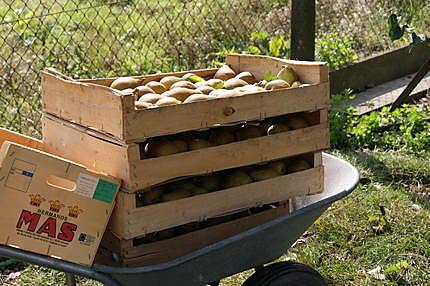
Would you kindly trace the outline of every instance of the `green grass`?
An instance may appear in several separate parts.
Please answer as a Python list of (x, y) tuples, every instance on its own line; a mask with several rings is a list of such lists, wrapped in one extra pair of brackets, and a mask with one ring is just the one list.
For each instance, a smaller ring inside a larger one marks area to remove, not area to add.
[[(348, 197), (334, 204), (307, 232), (280, 260), (296, 260), (310, 265), (322, 273), (331, 285), (427, 285), (430, 280), (430, 207), (429, 200), (420, 194), (430, 192), (430, 179), (429, 152), (418, 157), (395, 152), (357, 152), (336, 150), (331, 152), (349, 161), (360, 169), (363, 183)], [(61, 285), (64, 281), (64, 275), (38, 267), (27, 267), (15, 284), (20, 285)], [(381, 215), (380, 206), (384, 207), (388, 224), (383, 234), (376, 235), (371, 227), (375, 224), (370, 220)], [(222, 280), (221, 286), (239, 286), (253, 271), (247, 271)], [(367, 272), (378, 267), (382, 268), (380, 274), (385, 274), (385, 279), (379, 280)], [(80, 285), (98, 285), (97, 283), (87, 280), (80, 280)], [(414, 210), (413, 203), (421, 206), (421, 210)]]

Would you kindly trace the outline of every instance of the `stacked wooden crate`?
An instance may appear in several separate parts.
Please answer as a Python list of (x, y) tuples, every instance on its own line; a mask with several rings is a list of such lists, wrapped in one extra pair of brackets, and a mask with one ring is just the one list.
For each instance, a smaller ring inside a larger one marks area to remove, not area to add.
[[(115, 79), (72, 80), (48, 71), (43, 72), (42, 92), (43, 96), (43, 138), (46, 150), (123, 180), (123, 186), (117, 197), (117, 203), (109, 225), (109, 232), (105, 236), (104, 245), (121, 255), (123, 263), (132, 265), (158, 262), (184, 253), (274, 218), (289, 212), (285, 201), (293, 197), (323, 192), (323, 168), (321, 160), (321, 150), (329, 147), (329, 137), (327, 115), (329, 100), (328, 68), (323, 63), (290, 61), (261, 56), (229, 55), (225, 61), (237, 73), (244, 71), (250, 72), (260, 81), (268, 71), (274, 75), (286, 64), (292, 67), (302, 81), (309, 84), (303, 87), (261, 92), (239, 96), (141, 110), (135, 109), (135, 98), (130, 94), (125, 94), (108, 87)], [(279, 176), (238, 186), (221, 188), (214, 191), (174, 200), (149, 204), (141, 201), (146, 192), (166, 186), (173, 187), (181, 182), (198, 180), (202, 176), (214, 174), (223, 178), (230, 172), (248, 170), (253, 166), (282, 161), (287, 165), (298, 158), (310, 162), (310, 168), (294, 172), (290, 171)], [(303, 128), (234, 142), (160, 157), (148, 157), (145, 152), (146, 144), (155, 138), (175, 138), (179, 136), (202, 136), (221, 128), (239, 128), (244, 124), (267, 128), (270, 124), (294, 117), (306, 118), (309, 125)], [(188, 72), (150, 75), (137, 77), (144, 83), (162, 78), (168, 75), (181, 76)], [(191, 71), (202, 78), (211, 78), (218, 69)], [(151, 234), (167, 231), (171, 234), (161, 241), (150, 240)], [(219, 225), (208, 223), (204, 227), (196, 226), (196, 222), (211, 222), (231, 221)], [(170, 245), (174, 245), (183, 251), (166, 253), (159, 249), (171, 249)], [(148, 257), (147, 253), (160, 253)]]

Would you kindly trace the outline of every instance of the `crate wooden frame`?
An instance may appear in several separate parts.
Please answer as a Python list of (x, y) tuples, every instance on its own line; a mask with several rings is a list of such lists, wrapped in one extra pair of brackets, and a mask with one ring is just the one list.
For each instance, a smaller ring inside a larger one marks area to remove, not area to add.
[(163, 240), (139, 245), (134, 245), (133, 239), (126, 240), (119, 238), (108, 230), (103, 237), (101, 246), (116, 254), (120, 257), (120, 264), (126, 266), (141, 266), (155, 264), (165, 262), (192, 252), (219, 241), (232, 236), (279, 217), (289, 214), (289, 208), (288, 201), (279, 204), (277, 208), (266, 210), (262, 212), (235, 219), (219, 224)]
[(52, 153), (71, 159), (96, 170), (110, 174), (123, 180), (123, 187), (131, 192), (136, 191), (180, 177), (198, 175), (226, 169), (255, 164), (286, 157), (325, 149), (329, 147), (329, 134), (327, 118), (327, 110), (320, 110), (319, 115), (319, 123), (305, 128), (231, 143), (198, 150), (190, 151), (161, 157), (141, 159), (139, 143), (131, 143), (121, 145), (117, 142), (111, 142), (100, 133), (46, 114), (42, 120), (45, 148)]
[(324, 169), (322, 165), (322, 152), (315, 152), (313, 156), (314, 164), (313, 168), (284, 175), (263, 181), (253, 182), (249, 184), (173, 201), (146, 206), (137, 206), (136, 194), (121, 190), (117, 196), (117, 202), (108, 227), (115, 235), (123, 239), (130, 239), (150, 233), (193, 222), (205, 220), (209, 218), (274, 202), (285, 201), (296, 196), (310, 195), (322, 192), (324, 187)]
[[(327, 109), (329, 105), (329, 92), (328, 69), (327, 64), (320, 62), (307, 62), (286, 60), (263, 56), (233, 54), (226, 57), (226, 61), (236, 72), (247, 71), (252, 72), (258, 80), (263, 79), (265, 72), (277, 73), (283, 65), (287, 64), (293, 68), (303, 82), (311, 84), (305, 87), (267, 91), (230, 98), (222, 98), (173, 106), (167, 106), (153, 109), (137, 110), (134, 105), (134, 98), (131, 94), (126, 95), (108, 87), (114, 79), (72, 80), (48, 70), (42, 71), (42, 103), (43, 111), (86, 127), (94, 129), (126, 143), (141, 141), (146, 138), (176, 133), (224, 124), (253, 120), (259, 120), (289, 113)], [(182, 76), (186, 73), (191, 72), (206, 78), (215, 75), (216, 69), (199, 70), (174, 73), (149, 75), (135, 77), (142, 79), (144, 83), (170, 75)]]

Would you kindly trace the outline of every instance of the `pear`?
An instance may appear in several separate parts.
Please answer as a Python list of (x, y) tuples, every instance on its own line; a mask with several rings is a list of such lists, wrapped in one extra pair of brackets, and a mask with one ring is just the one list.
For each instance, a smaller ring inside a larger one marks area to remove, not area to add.
[(224, 81), (220, 79), (211, 79), (206, 82), (206, 85), (214, 88), (215, 89), (220, 89), (224, 88)]
[(139, 200), (141, 200), (144, 205), (148, 205), (156, 203), (160, 201), (162, 195), (163, 189), (160, 187), (154, 187), (156, 188), (151, 188), (151, 189), (139, 194), (140, 195)]
[(213, 91), (208, 95), (216, 96), (218, 98), (222, 98), (233, 97), (242, 95), (242, 93), (236, 90), (235, 90), (217, 89)]
[(167, 89), (164, 85), (159, 82), (153, 81), (151, 81), (147, 83), (146, 86), (152, 89), (155, 93), (160, 94), (161, 94), (168, 90)]
[(246, 85), (249, 84), (245, 81), (237, 78), (232, 78), (225, 81), (224, 86), (225, 89), (233, 89), (237, 87), (241, 87)]
[(245, 81), (249, 84), (255, 84), (257, 82), (256, 79), (252, 73), (248, 72), (242, 72), (237, 75), (234, 77)]
[(209, 95), (212, 91), (216, 90), (214, 88), (209, 86), (204, 85), (202, 86), (197, 87), (197, 90), (199, 90), (204, 94)]
[(219, 145), (228, 144), (234, 142), (235, 142), (235, 138), (234, 134), (230, 132), (225, 129), (220, 128), (212, 131), (209, 137), (209, 141), (215, 145)]
[(219, 79), (224, 80), (224, 81), (232, 78), (235, 77), (236, 73), (235, 75), (234, 69), (233, 71), (228, 65), (223, 65), (222, 67), (218, 69), (214, 76), (215, 79)]
[(250, 173), (249, 174), (253, 180), (258, 181), (266, 180), (272, 178), (279, 176), (279, 173), (275, 170), (271, 168), (267, 167), (260, 167), (250, 171)]
[(186, 198), (192, 196), (192, 192), (190, 188), (190, 190), (184, 189), (178, 189), (180, 188), (173, 190), (167, 192), (163, 194), (162, 199), (163, 202), (172, 201), (181, 199)]
[(167, 185), (166, 189), (170, 192), (171, 191), (178, 190), (176, 189), (190, 190), (194, 189), (196, 187), (191, 181), (187, 180), (181, 180), (183, 181), (173, 182)]
[(196, 179), (196, 183), (198, 186), (203, 188), (210, 192), (218, 191), (220, 188), (220, 183), (221, 185), (220, 178), (218, 175), (211, 174), (213, 175), (208, 175), (199, 177)]
[(248, 85), (243, 86), (235, 88), (234, 90), (236, 90), (245, 94), (248, 94), (262, 92), (267, 91), (263, 88), (258, 86), (248, 84)]
[(170, 106), (174, 105), (181, 104), (181, 101), (177, 100), (177, 99), (172, 97), (168, 97), (164, 96), (164, 97), (158, 100), (155, 105), (160, 106)]
[(252, 182), (252, 178), (245, 172), (243, 171), (237, 170), (230, 173), (228, 173), (223, 180), (224, 184), (224, 188), (229, 188), (236, 187), (242, 185), (248, 184)]
[(267, 85), (268, 81), (267, 80), (263, 80), (259, 82), (255, 84), (255, 85), (259, 87), (263, 87), (263, 88)]
[(188, 147), (190, 151), (195, 150), (197, 150), (212, 147), (212, 144), (208, 141), (204, 139), (202, 139), (196, 138), (189, 142)]
[(154, 104), (159, 100), (162, 98), (166, 97), (160, 94), (151, 93), (147, 93), (139, 98), (138, 102), (145, 102), (149, 103)]
[(150, 93), (155, 93), (150, 87), (144, 86), (139, 86), (135, 88), (132, 93), (135, 97), (135, 98), (139, 98), (144, 95)]
[(284, 88), (288, 88), (291, 86), (286, 81), (278, 79), (279, 80), (274, 80), (269, 82), (265, 85), (265, 89), (268, 90), (275, 90)]
[(191, 89), (196, 89), (196, 86), (191, 82), (183, 80), (183, 81), (176, 82), (176, 83), (171, 86), (171, 89), (177, 88), (179, 87)]
[(208, 193), (209, 191), (202, 187), (196, 187), (191, 190), (193, 196), (194, 195), (200, 195)]
[(133, 93), (133, 89), (132, 88), (128, 88), (120, 91), (119, 92), (124, 95), (129, 95)]
[(286, 172), (286, 166), (285, 162), (281, 161), (275, 161), (268, 164), (269, 169), (270, 168), (277, 172), (280, 175), (285, 174)]
[(298, 159), (291, 159), (293, 160), (288, 160), (286, 163), (286, 169), (288, 173), (291, 173), (301, 171), (312, 168), (310, 164), (307, 161)]
[(178, 87), (165, 92), (161, 95), (163, 95), (167, 97), (175, 98), (180, 101), (185, 101), (190, 95), (195, 94), (202, 94), (202, 92), (198, 90), (194, 89), (191, 89), (182, 87)]
[(299, 81), (296, 81), (291, 84), (291, 88), (294, 88), (299, 87), (303, 84)]
[(292, 130), (294, 130), (304, 128), (308, 126), (309, 125), (305, 119), (298, 117), (293, 117), (295, 118), (290, 118), (285, 121), (285, 124)]
[(238, 141), (250, 139), (262, 136), (262, 134), (260, 130), (257, 126), (250, 125), (246, 125), (239, 129), (236, 133), (236, 137)]
[(178, 143), (172, 142), (165, 139), (157, 139), (148, 143), (147, 147), (147, 151), (150, 156), (155, 157), (167, 156), (181, 152), (183, 152)]
[(139, 110), (147, 109), (153, 107), (157, 107), (152, 104), (153, 103), (139, 101), (135, 101), (135, 108)]
[(161, 79), (160, 82), (162, 84), (167, 88), (165, 89), (170, 89), (172, 85), (176, 83), (176, 82), (183, 81), (183, 79), (179, 77), (175, 76), (166, 76)]
[(139, 79), (131, 77), (121, 77), (116, 79), (111, 83), (110, 87), (114, 89), (120, 90), (124, 90), (130, 88), (134, 88), (140, 85), (142, 81), (142, 79)]
[(203, 82), (206, 80), (204, 79), (203, 78), (192, 73), (189, 73), (185, 74), (182, 78), (185, 80), (192, 82), (192, 83)]
[(278, 134), (276, 133), (286, 132), (290, 130), (290, 129), (287, 124), (280, 123), (276, 123), (278, 124), (271, 125), (267, 131), (267, 134), (269, 135)]
[(183, 103), (189, 103), (193, 102), (204, 101), (212, 99), (213, 99), (217, 98), (214, 96), (203, 94), (192, 94), (194, 95), (190, 95)]
[(278, 73), (277, 76), (278, 78), (287, 82), (290, 86), (296, 81), (298, 81), (298, 78), (294, 70), (290, 67), (286, 65), (284, 65)]

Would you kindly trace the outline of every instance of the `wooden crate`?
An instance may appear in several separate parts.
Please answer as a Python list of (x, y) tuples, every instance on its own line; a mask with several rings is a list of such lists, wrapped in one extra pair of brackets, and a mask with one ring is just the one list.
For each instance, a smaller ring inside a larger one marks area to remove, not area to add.
[(2, 129), (0, 129), (0, 225), (0, 244), (2, 244), (88, 266), (92, 264), (113, 208), (115, 196), (119, 188), (120, 181), (88, 170), (83, 166), (41, 151), (44, 147), (41, 141)]
[[(101, 246), (116, 254), (120, 259), (119, 264), (126, 266), (141, 266), (162, 263), (187, 254), (199, 249), (240, 233), (269, 221), (288, 214), (289, 210), (288, 201), (279, 204), (276, 208), (266, 210), (254, 214), (250, 214), (218, 224), (167, 239), (148, 243), (140, 243), (138, 239), (133, 239), (125, 240), (119, 238), (108, 230), (104, 235)], [(225, 220), (223, 216), (220, 220)]]
[(249, 184), (177, 200), (145, 206), (137, 206), (136, 194), (121, 190), (117, 197), (117, 202), (108, 227), (117, 236), (123, 239), (128, 239), (192, 222), (203, 221), (207, 218), (226, 214), (235, 211), (261, 206), (269, 203), (288, 200), (293, 197), (321, 193), (324, 187), (324, 177), (321, 152), (316, 152), (313, 157), (314, 164), (313, 168), (284, 175), (263, 181), (253, 182)]
[(329, 134), (327, 118), (327, 110), (322, 110), (312, 113), (313, 125), (305, 128), (231, 143), (198, 150), (191, 151), (155, 158), (142, 158), (140, 143), (132, 143), (124, 144), (93, 130), (60, 119), (50, 115), (44, 115), (42, 121), (43, 139), (47, 151), (78, 162), (95, 170), (107, 173), (123, 180), (123, 187), (131, 192), (135, 191), (173, 179), (186, 176), (193, 176), (221, 170), (259, 163), (300, 154), (322, 150), (329, 147)]
[[(328, 68), (324, 63), (292, 61), (263, 56), (245, 55), (229, 55), (225, 61), (238, 73), (244, 71), (252, 72), (258, 80), (263, 79), (265, 72), (277, 73), (283, 65), (288, 64), (293, 68), (303, 82), (311, 85), (304, 87), (262, 92), (235, 97), (218, 99), (143, 110), (137, 110), (134, 105), (135, 98), (131, 95), (125, 95), (109, 87), (114, 79), (99, 79), (74, 81), (47, 70), (42, 72), (42, 101), (43, 111), (64, 119), (99, 131), (126, 143), (140, 142), (146, 138), (176, 133), (224, 124), (247, 121), (258, 120), (289, 113), (327, 109), (329, 105), (329, 93)], [(189, 71), (185, 72), (139, 76), (144, 83), (154, 80), (160, 80), (163, 76), (172, 75), (181, 76)], [(206, 78), (214, 75), (217, 69), (190, 71)]]

